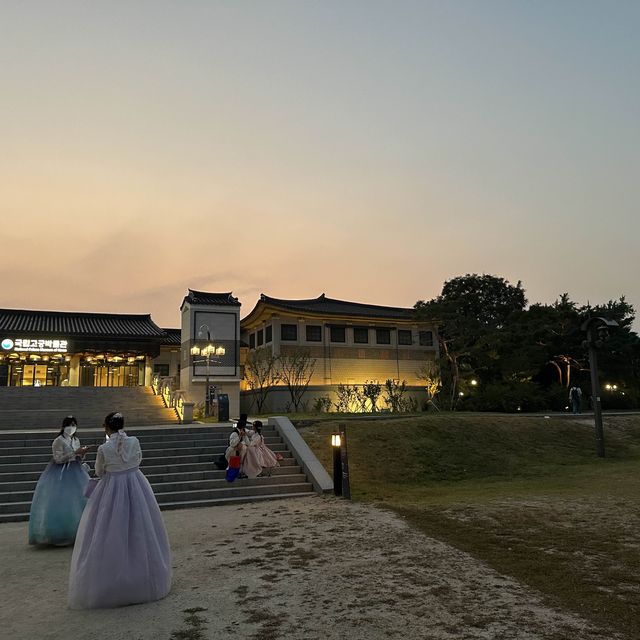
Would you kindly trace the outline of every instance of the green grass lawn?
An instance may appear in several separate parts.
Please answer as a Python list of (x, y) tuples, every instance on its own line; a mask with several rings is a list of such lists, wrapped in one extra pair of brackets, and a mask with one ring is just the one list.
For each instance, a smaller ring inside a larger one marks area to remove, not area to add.
[[(596, 458), (593, 420), (564, 417), (485, 416), (478, 414), (453, 415), (447, 414), (386, 421), (349, 421), (347, 428), (352, 495), (355, 500), (375, 502), (398, 512), (427, 534), (446, 541), (543, 592), (551, 604), (574, 611), (604, 627), (637, 639), (640, 627), (640, 416), (618, 416), (605, 419), (606, 460)], [(329, 438), (338, 422), (320, 422), (300, 429), (302, 434), (327, 468), (331, 469)]]

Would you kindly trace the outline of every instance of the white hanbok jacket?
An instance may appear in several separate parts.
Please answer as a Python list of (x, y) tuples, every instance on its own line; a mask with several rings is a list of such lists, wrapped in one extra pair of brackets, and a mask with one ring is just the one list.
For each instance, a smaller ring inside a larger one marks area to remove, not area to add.
[(95, 472), (98, 477), (102, 477), (107, 472), (123, 471), (129, 469), (137, 467), (140, 465), (142, 458), (142, 452), (138, 439), (132, 436), (128, 436), (124, 431), (119, 431), (111, 435), (108, 441), (99, 447), (97, 453), (95, 467)]
[(76, 456), (76, 452), (80, 447), (80, 440), (77, 438), (71, 438), (64, 435), (60, 435), (52, 442), (52, 448), (53, 460), (58, 464), (63, 464), (75, 460)]

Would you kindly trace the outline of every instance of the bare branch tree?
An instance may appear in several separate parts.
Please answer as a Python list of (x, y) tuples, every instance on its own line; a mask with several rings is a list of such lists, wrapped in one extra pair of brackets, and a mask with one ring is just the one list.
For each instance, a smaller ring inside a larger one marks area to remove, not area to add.
[(245, 365), (245, 377), (248, 386), (254, 393), (252, 394), (255, 399), (258, 412), (260, 413), (272, 388), (280, 379), (280, 375), (278, 369), (278, 358), (274, 356), (270, 349), (262, 348), (249, 353)]
[(279, 375), (281, 380), (287, 385), (291, 398), (291, 405), (293, 410), (297, 412), (303, 397), (308, 387), (315, 368), (316, 359), (311, 357), (310, 352), (305, 349), (296, 349), (289, 355), (279, 356)]

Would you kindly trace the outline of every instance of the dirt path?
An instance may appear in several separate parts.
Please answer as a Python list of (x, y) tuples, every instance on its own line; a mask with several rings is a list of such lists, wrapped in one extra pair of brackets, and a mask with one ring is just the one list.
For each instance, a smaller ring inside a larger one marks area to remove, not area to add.
[(164, 513), (174, 553), (174, 581), (171, 594), (163, 601), (113, 610), (71, 611), (65, 608), (70, 549), (33, 549), (26, 544), (26, 523), (0, 524), (0, 607), (3, 637), (13, 640), (49, 640), (75, 637), (90, 640), (171, 640), (199, 640), (230, 637), (260, 640), (411, 639), (515, 639), (584, 640), (614, 638), (610, 633), (600, 633), (579, 618), (546, 608), (535, 593), (498, 574), (467, 555), (422, 535), (395, 515), (373, 507), (320, 497), (303, 499)]

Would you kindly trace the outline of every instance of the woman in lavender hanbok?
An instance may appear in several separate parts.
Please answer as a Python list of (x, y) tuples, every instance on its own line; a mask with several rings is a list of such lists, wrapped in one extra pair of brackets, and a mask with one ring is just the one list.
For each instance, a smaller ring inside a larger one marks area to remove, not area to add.
[(79, 527), (72, 556), (69, 583), (69, 606), (75, 609), (108, 608), (163, 599), (169, 592), (171, 585), (171, 553), (165, 525), (150, 484), (139, 469), (142, 455), (138, 439), (123, 432), (124, 420), (120, 413), (110, 413), (105, 420), (105, 430), (109, 440), (98, 448), (95, 470), (100, 479), (87, 502)]

